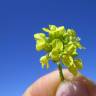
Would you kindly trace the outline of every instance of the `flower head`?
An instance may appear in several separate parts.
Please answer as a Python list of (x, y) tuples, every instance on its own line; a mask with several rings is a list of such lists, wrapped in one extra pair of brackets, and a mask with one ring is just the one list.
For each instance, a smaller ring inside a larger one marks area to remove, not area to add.
[(43, 50), (46, 51), (46, 55), (41, 57), (40, 60), (40, 61), (42, 65), (43, 68), (45, 64), (48, 69), (49, 66), (48, 61), (51, 60), (57, 63), (60, 62), (66, 66), (67, 68), (68, 66), (69, 71), (75, 75), (79, 69), (82, 69), (82, 65), (83, 67), (81, 59), (76, 58), (78, 59), (74, 58), (77, 56), (78, 56), (77, 49), (83, 49), (85, 48), (81, 45), (80, 40), (80, 39), (77, 35), (75, 31), (76, 30), (71, 29), (67, 29), (67, 31), (64, 26), (56, 27), (58, 26), (53, 25), (49, 25), (49, 28), (42, 28), (43, 32), (48, 32), (49, 35), (47, 37), (46, 34), (42, 33), (38, 33), (34, 34), (34, 37), (36, 41), (36, 50), (39, 51)]

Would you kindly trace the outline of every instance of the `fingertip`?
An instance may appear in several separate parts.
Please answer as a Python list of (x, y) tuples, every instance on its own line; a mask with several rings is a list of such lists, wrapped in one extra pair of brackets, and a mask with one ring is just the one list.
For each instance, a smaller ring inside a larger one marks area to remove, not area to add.
[(33, 96), (31, 94), (30, 87), (28, 88), (27, 89), (23, 94), (22, 96)]
[(87, 88), (84, 86), (75, 81), (66, 81), (62, 83), (61, 83), (59, 87), (58, 88), (56, 95), (57, 96), (89, 96)]
[[(52, 72), (44, 76), (43, 76), (33, 83), (26, 91), (24, 95), (25, 96), (55, 96), (56, 90), (56, 89), (58, 86), (60, 82), (59, 78), (58, 77), (58, 73), (59, 72), (55, 71), (53, 72)], [(29, 95), (26, 95), (27, 94)]]

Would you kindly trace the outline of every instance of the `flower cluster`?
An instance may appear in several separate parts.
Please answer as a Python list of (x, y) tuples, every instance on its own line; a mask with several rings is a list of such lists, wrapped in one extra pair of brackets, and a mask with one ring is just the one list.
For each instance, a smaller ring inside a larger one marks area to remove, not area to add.
[(36, 50), (39, 51), (43, 50), (46, 51), (46, 55), (42, 56), (40, 59), (40, 61), (42, 65), (43, 68), (45, 64), (48, 69), (49, 66), (48, 61), (51, 60), (55, 62), (56, 63), (60, 62), (60, 63), (65, 65), (69, 70), (69, 71), (75, 75), (79, 69), (82, 69), (82, 63), (81, 59), (77, 58), (74, 57), (78, 56), (77, 49), (80, 49), (85, 48), (81, 45), (80, 40), (80, 39), (76, 34), (76, 32), (72, 29), (67, 29), (67, 30), (63, 27), (65, 26), (56, 27), (58, 26), (53, 25), (49, 25), (49, 28), (42, 28), (43, 32), (48, 32), (48, 36), (45, 35), (47, 34), (42, 33), (38, 33), (34, 34), (34, 37), (36, 41)]

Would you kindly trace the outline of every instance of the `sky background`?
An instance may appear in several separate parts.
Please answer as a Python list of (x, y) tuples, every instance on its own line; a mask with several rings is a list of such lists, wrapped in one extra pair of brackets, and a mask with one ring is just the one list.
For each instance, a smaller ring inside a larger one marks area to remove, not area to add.
[(40, 77), (56, 69), (57, 68), (55, 64), (52, 64), (52, 62), (50, 62), (50, 66), (51, 66), (48, 70), (44, 69), (42, 70), (39, 60), (39, 58), (43, 55), (45, 55), (41, 52), (37, 52), (35, 49), (35, 41), (33, 37), (34, 32), (35, 33), (40, 32), (42, 27), (47, 27), (49, 23), (50, 24), (54, 24), (58, 26), (63, 25), (67, 28), (72, 28), (76, 30), (79, 37), (80, 36), (81, 37), (81, 41), (86, 48), (86, 50), (79, 50), (80, 56), (83, 60), (84, 66), (83, 70), (81, 72), (82, 74), (96, 82), (96, 0), (25, 0), (1, 0), (0, 3), (0, 96), (21, 96), (21, 95), (27, 87)]

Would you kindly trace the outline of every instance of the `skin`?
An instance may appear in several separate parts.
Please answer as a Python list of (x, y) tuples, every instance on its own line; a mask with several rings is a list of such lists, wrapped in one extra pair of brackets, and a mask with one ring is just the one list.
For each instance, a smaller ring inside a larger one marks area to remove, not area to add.
[(96, 84), (95, 84), (90, 80), (89, 80), (83, 76), (78, 73), (78, 75), (77, 76), (73, 76), (67, 69), (64, 69), (63, 71), (65, 79), (64, 83), (61, 83), (60, 81), (59, 74), (58, 70), (52, 72), (40, 78), (36, 81), (30, 86), (25, 90), (27, 91), (25, 91), (23, 96), (96, 96)]

